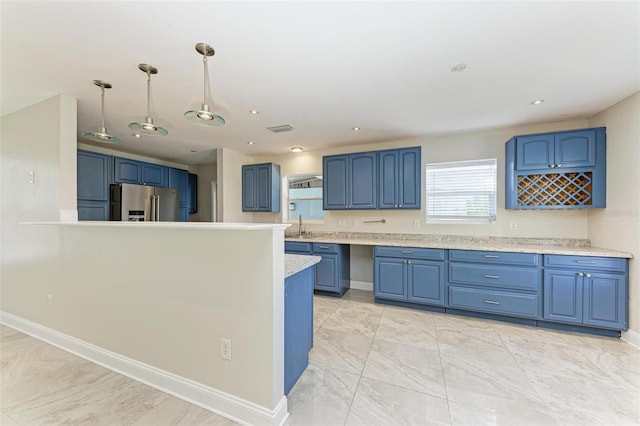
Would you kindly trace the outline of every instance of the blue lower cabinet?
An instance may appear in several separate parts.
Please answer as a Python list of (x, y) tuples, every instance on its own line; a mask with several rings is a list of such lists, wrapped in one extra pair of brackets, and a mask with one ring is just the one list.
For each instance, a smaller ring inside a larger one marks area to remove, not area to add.
[[(436, 249), (417, 249), (411, 248), (375, 246), (374, 251), (374, 297), (378, 299), (427, 305), (444, 306), (445, 302), (445, 273), (444, 250)], [(437, 260), (422, 260), (426, 257)]]
[(350, 246), (343, 244), (336, 244), (314, 243), (311, 246), (311, 254), (322, 257), (322, 260), (316, 265), (315, 280), (315, 290), (320, 294), (341, 297), (350, 287)]
[(284, 390), (286, 396), (308, 365), (308, 354), (313, 345), (313, 290), (314, 268), (312, 267), (303, 270), (285, 279), (285, 334), (284, 338), (285, 346), (284, 361), (285, 365)]
[(109, 202), (105, 201), (94, 201), (78, 200), (77, 205), (78, 216), (78, 220), (83, 221), (109, 221)]
[(483, 289), (467, 287), (449, 286), (449, 306), (455, 308), (490, 313), (515, 316), (535, 319), (538, 317), (539, 305), (539, 295), (535, 293), (514, 292)]
[(315, 289), (320, 290), (334, 292), (339, 292), (339, 286), (340, 284), (338, 274), (338, 256), (336, 255), (326, 254), (322, 256), (322, 260), (316, 265), (315, 284)]
[[(544, 273), (544, 319), (553, 322), (582, 325), (597, 328), (620, 330), (626, 330), (628, 326), (628, 259), (575, 256), (545, 255), (545, 267), (550, 266)], [(557, 265), (566, 265), (564, 269), (559, 269)]]

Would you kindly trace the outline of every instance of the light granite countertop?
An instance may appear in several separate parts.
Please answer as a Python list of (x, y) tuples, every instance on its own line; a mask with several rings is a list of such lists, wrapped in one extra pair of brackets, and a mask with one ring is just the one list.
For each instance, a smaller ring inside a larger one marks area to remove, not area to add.
[(568, 255), (593, 256), (627, 258), (633, 258), (633, 254), (624, 252), (590, 246), (589, 240), (581, 239), (525, 238), (514, 238), (448, 235), (410, 234), (341, 233), (318, 232), (300, 238), (296, 236), (286, 236), (285, 241), (292, 241), (318, 243), (332, 243), (356, 245), (409, 247), (489, 251)]
[(319, 262), (322, 258), (319, 256), (305, 255), (285, 254), (285, 279), (301, 271), (314, 265)]

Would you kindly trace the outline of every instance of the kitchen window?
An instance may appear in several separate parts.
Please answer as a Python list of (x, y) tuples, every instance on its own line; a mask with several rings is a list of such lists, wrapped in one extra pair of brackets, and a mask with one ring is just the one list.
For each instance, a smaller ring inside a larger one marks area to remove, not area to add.
[(492, 223), (496, 221), (497, 198), (497, 159), (491, 159), (426, 164), (426, 215), (427, 223)]
[(322, 202), (323, 181), (321, 176), (314, 174), (305, 174), (303, 175), (290, 175), (285, 177), (288, 190), (286, 204), (288, 206), (285, 210), (287, 215), (286, 219), (291, 222), (298, 221), (301, 215), (304, 221), (322, 221), (324, 217)]

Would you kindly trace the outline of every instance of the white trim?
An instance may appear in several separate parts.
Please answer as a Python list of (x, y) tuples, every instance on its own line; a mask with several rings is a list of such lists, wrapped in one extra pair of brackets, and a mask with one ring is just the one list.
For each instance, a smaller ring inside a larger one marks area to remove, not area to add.
[(640, 349), (640, 333), (636, 332), (632, 330), (629, 330), (625, 332), (623, 331), (621, 334), (621, 340), (622, 340), (639, 349)]
[(360, 290), (373, 291), (373, 284), (372, 282), (368, 282), (352, 280), (350, 282), (350, 288), (356, 289)]
[(0, 311), (0, 323), (25, 333), (87, 360), (193, 404), (242, 424), (282, 425), (288, 416), (287, 407), (287, 400), (284, 395), (273, 411), (251, 402), (208, 386), (110, 351), (9, 313)]

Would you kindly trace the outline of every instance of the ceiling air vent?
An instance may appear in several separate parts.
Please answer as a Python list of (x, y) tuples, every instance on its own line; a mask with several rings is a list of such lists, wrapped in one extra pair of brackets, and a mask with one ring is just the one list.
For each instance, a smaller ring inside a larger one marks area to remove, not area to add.
[(278, 126), (268, 127), (267, 129), (275, 133), (279, 133), (291, 131), (293, 130), (293, 127), (290, 125), (282, 125)]

